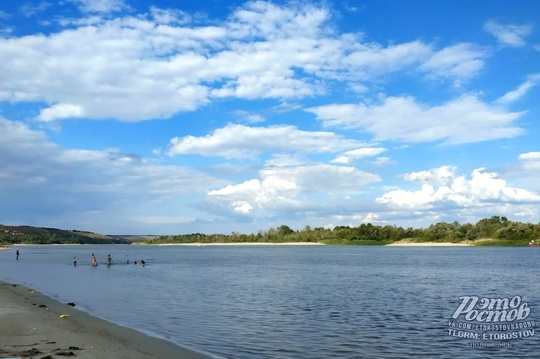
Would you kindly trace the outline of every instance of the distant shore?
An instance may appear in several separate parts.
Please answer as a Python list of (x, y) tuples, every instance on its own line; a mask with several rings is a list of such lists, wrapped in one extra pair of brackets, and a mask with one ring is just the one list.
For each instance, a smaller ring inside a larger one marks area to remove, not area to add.
[(451, 246), (472, 246), (471, 244), (465, 243), (440, 242), (405, 242), (399, 243), (401, 242), (395, 242), (397, 243), (393, 243), (386, 245), (389, 246), (416, 246), (429, 247), (446, 246), (444, 247)]
[(68, 356), (74, 356), (80, 359), (111, 358), (128, 359), (210, 359), (210, 356), (178, 346), (171, 342), (150, 336), (129, 328), (122, 327), (80, 311), (67, 304), (63, 304), (29, 288), (0, 281), (0, 330), (0, 357), (35, 358), (53, 358)]
[(250, 246), (265, 245), (269, 246), (273, 245), (282, 246), (287, 246), (318, 245), (325, 245), (324, 243), (310, 242), (285, 242), (281, 243), (273, 242), (238, 242), (222, 243), (218, 242), (214, 243), (202, 243), (198, 242), (196, 243), (165, 243), (159, 244), (145, 243), (145, 245), (170, 246), (246, 246)]

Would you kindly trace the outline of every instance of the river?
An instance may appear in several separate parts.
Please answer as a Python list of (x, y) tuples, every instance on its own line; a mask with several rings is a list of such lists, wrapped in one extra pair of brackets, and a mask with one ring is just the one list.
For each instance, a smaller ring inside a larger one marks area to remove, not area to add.
[[(97, 316), (185, 346), (226, 358), (253, 359), (372, 358), (536, 358), (540, 350), (540, 335), (536, 334), (536, 322), (540, 323), (539, 247), (534, 248), (343, 246), (200, 246), (57, 245), (53, 246), (17, 246), (21, 257), (16, 261), (14, 250), (0, 251), (0, 280), (26, 285), (64, 302), (75, 302), (78, 308)], [(505, 313), (493, 313), (492, 321), (485, 321), (491, 308), (481, 308), (482, 299), (507, 306)], [(461, 303), (470, 311), (452, 318)], [(101, 264), (97, 267), (90, 266), (92, 252)], [(114, 265), (103, 264), (110, 253)], [(479, 305), (471, 306), (477, 296)], [(476, 317), (474, 311), (487, 313)], [(484, 317), (483, 323), (472, 320)]]

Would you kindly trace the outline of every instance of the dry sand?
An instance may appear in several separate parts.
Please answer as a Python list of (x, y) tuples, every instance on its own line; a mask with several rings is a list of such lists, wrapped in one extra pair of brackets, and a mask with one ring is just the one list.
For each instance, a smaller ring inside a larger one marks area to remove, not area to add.
[(0, 282), (0, 358), (17, 358), (56, 359), (71, 356), (80, 359), (168, 359), (202, 359), (211, 357), (178, 346), (170, 342), (149, 336), (137, 331), (116, 325), (78, 310), (67, 304), (60, 303), (46, 296), (22, 286)]

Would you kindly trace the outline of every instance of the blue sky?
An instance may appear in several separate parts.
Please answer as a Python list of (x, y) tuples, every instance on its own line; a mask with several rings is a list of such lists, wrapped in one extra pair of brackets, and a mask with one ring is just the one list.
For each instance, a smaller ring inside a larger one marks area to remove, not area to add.
[(500, 1), (278, 1), (189, 1), (66, 0), (1, 2), (0, 11), (0, 224), (30, 225), (94, 231), (109, 234), (254, 233), (285, 224), (294, 229), (366, 224), (426, 227), (439, 221), (469, 223), (498, 214), (517, 221), (538, 223), (540, 212), (540, 2), (534, 0)]

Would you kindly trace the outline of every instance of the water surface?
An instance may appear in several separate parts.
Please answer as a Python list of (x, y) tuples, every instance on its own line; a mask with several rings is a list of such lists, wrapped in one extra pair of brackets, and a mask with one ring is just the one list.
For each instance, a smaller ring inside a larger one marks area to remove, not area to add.
[[(530, 319), (540, 322), (539, 248), (413, 247), (333, 246), (131, 246), (117, 245), (99, 246), (18, 246), (22, 256), (16, 261), (14, 251), (0, 251), (0, 279), (29, 286), (64, 302), (76, 302), (78, 308), (108, 320), (168, 339), (179, 344), (229, 358), (435, 358), (506, 358), (510, 357), (535, 358), (540, 350), (540, 336), (511, 340), (511, 348), (470, 348), (470, 340), (449, 336), (448, 320), (457, 307), (459, 296), (474, 295), (498, 298), (524, 296), (531, 309)], [(102, 264), (95, 268), (89, 266), (92, 252)], [(108, 267), (103, 263), (109, 253), (116, 264)], [(140, 265), (140, 259), (147, 261), (145, 268)], [(75, 256), (78, 263), (76, 267), (72, 265)]]

